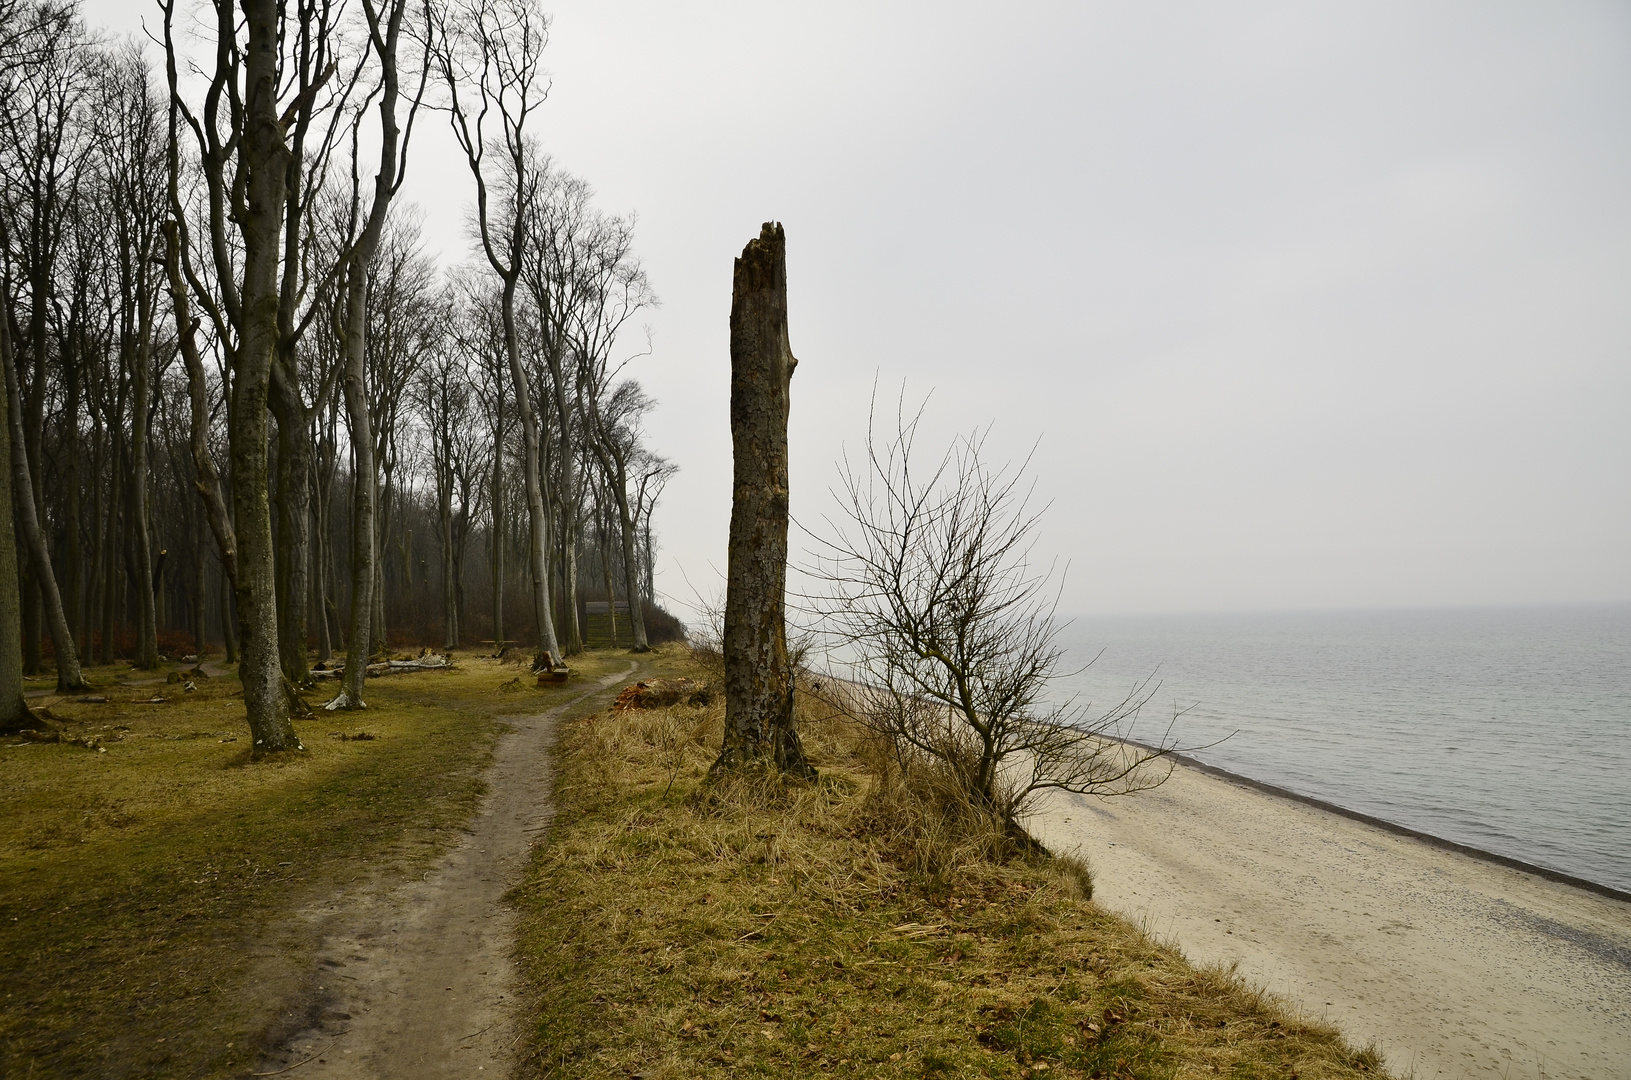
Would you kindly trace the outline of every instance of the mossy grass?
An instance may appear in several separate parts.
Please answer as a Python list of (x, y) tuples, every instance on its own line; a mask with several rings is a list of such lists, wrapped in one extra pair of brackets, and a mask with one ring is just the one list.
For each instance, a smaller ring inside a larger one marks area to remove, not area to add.
[[(784, 782), (761, 774), (707, 781), (721, 733), (722, 704), (599, 714), (563, 727), (557, 754), (557, 817), (553, 835), (513, 897), (522, 909), (522, 953), (536, 1015), (523, 1076), (677, 1078), (743, 1076), (925, 1077), (1352, 1077), (1380, 1075), (1379, 1055), (1350, 1047), (1330, 1028), (1308, 1021), (1224, 971), (1198, 968), (1083, 896), (1092, 887), (1084, 865), (1028, 851), (959, 809), (929, 777), (902, 777), (867, 734), (800, 703), (802, 736), (820, 775), (816, 783)], [(657, 658), (663, 674), (695, 674), (676, 650)]]
[(240, 1074), (258, 1036), (297, 988), (303, 940), (292, 916), (305, 904), (361, 879), (396, 880), (442, 848), (468, 819), (483, 789), (480, 777), (507, 714), (546, 707), (576, 695), (589, 679), (627, 667), (627, 655), (607, 652), (574, 659), (578, 678), (541, 688), (523, 666), (460, 656), (455, 670), (369, 679), (366, 712), (325, 712), (330, 683), (305, 696), (317, 711), (295, 723), (307, 750), (250, 762), (240, 685), (232, 678), (194, 678), (195, 691), (165, 680), (167, 673), (96, 667), (86, 672), (102, 704), (52, 696), (32, 702), (55, 733), (100, 736), (105, 750), (0, 738), (0, 1076), (220, 1076)]

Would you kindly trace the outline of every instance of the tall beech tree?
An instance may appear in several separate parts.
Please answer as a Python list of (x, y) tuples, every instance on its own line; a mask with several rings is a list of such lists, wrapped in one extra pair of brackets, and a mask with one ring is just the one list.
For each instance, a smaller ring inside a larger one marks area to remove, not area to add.
[[(344, 263), (341, 288), (344, 371), (342, 382), (354, 457), (353, 549), (351, 619), (342, 692), (328, 704), (330, 708), (364, 708), (362, 692), (366, 666), (375, 633), (373, 625), (377, 571), (378, 538), (373, 425), (369, 414), (366, 381), (369, 278), (393, 202), (405, 177), (407, 149), (413, 118), (424, 91), (423, 76), (408, 108), (406, 129), (397, 111), (403, 106), (397, 57), (408, 0), (390, 0), (384, 5), (362, 0), (371, 47), (379, 64), (378, 104), (379, 130), (378, 162), (366, 215)], [(360, 186), (354, 178), (353, 222), (361, 205)], [(353, 140), (353, 178), (357, 177), (357, 142)]]
[(464, 153), (476, 187), (476, 221), (482, 251), (501, 284), (500, 308), (506, 357), (514, 386), (514, 400), (524, 442), (524, 478), (529, 520), (529, 565), (541, 663), (553, 665), (561, 658), (551, 607), (548, 555), (551, 545), (547, 482), (541, 459), (541, 429), (530, 380), (523, 360), (517, 320), (517, 295), (546, 168), (532, 143), (528, 124), (547, 90), (541, 64), (550, 24), (532, 0), (464, 0), (441, 7), (435, 27), (436, 56), (447, 91), (448, 113), (454, 135)]
[[(280, 663), (273, 526), (268, 489), (269, 395), (273, 364), (280, 346), (280, 303), (290, 171), (301, 165), (288, 141), (288, 129), (302, 111), (309, 111), (322, 85), (335, 74), (332, 66), (316, 72), (289, 57), (308, 59), (320, 48), (314, 39), (327, 33), (332, 5), (321, 0), (297, 0), (292, 6), (277, 0), (241, 0), (241, 12), (231, 0), (213, 0), (215, 50), (200, 111), (185, 101), (175, 79), (174, 0), (165, 0), (164, 33), (173, 102), (195, 138), (198, 168), (206, 191), (207, 248), (213, 265), (211, 289), (195, 274), (190, 282), (194, 298), (212, 319), (230, 376), (227, 416), (237, 570), (234, 585), (241, 650), (239, 666), (255, 756), (302, 747), (290, 719), (294, 695)], [(279, 91), (292, 86), (292, 100), (280, 102)]]

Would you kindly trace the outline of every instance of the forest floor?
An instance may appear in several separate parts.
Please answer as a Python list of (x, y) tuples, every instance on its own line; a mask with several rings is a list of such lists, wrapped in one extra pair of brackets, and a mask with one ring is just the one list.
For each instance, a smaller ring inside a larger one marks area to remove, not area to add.
[[(385, 922), (401, 916), (400, 889), (425, 880), (470, 838), (466, 830), (482, 806), (496, 752), (521, 741), (544, 746), (546, 729), (532, 719), (570, 703), (631, 666), (623, 653), (581, 657), (569, 683), (539, 688), (522, 667), (461, 655), (454, 670), (388, 676), (368, 681), (368, 712), (316, 714), (295, 723), (307, 750), (256, 763), (249, 760), (240, 688), (235, 678), (193, 678), (194, 690), (160, 676), (120, 666), (89, 669), (90, 695), (31, 694), (55, 742), (0, 738), (0, 1070), (5, 1077), (239, 1076), (271, 1070), (301, 1031), (346, 1013), (345, 973), (332, 968), (337, 897)], [(530, 785), (548, 779), (541, 759), (521, 770)], [(313, 705), (331, 696), (320, 683)]]

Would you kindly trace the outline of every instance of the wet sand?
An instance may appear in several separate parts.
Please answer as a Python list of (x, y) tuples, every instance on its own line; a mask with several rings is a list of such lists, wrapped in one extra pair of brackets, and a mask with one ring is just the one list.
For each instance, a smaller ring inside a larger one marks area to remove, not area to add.
[(1375, 1043), (1395, 1074), (1430, 1080), (1469, 1078), (1631, 1079), (1631, 904), (1455, 851), (1181, 765), (1164, 787), (1112, 801), (1055, 795), (1030, 824), (1035, 835), (1055, 851), (1078, 850), (1095, 867), (1095, 899), (1131, 918), (1199, 963), (1237, 964), (1240, 975), (1339, 1027), (1356, 1045)]

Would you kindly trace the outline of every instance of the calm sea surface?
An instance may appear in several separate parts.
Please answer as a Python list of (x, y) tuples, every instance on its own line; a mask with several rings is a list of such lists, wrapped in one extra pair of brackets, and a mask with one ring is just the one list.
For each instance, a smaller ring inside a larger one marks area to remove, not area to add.
[(1194, 755), (1212, 765), (1447, 839), (1631, 891), (1631, 606), (1077, 618), (1061, 635), (1074, 664), (1095, 663), (1055, 687), (1093, 703), (1095, 714), (1125, 697), (1136, 682), (1153, 674), (1155, 694), (1130, 734), (1144, 742), (1159, 739), (1176, 709), (1187, 709), (1173, 728), (1174, 738), (1189, 747), (1231, 737)]

